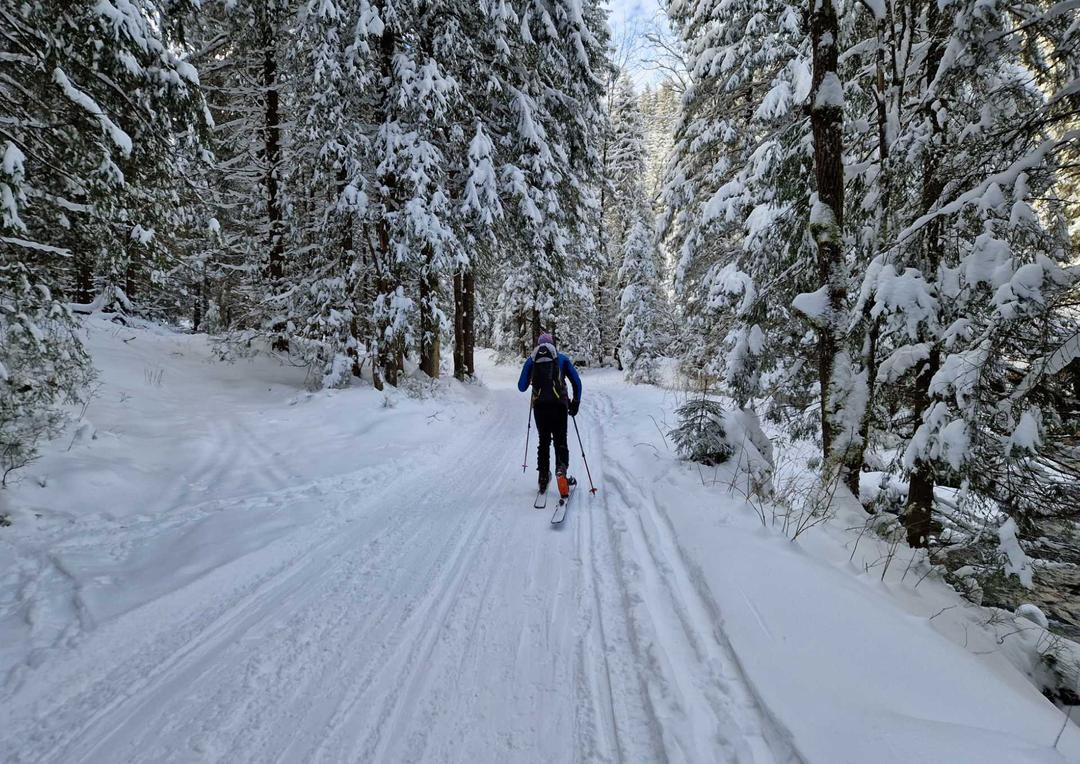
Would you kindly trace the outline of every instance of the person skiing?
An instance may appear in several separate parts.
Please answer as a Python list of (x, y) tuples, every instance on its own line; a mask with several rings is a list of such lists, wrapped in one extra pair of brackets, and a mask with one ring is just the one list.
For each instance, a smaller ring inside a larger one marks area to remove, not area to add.
[[(581, 380), (575, 367), (567, 356), (557, 351), (551, 333), (542, 333), (538, 339), (537, 346), (524, 363), (518, 383), (519, 391), (523, 392), (532, 387), (532, 409), (539, 436), (538, 452), (539, 492), (545, 492), (550, 479), (550, 451), (554, 439), (557, 484), (561, 498), (567, 498), (574, 479), (567, 475), (569, 456), (567, 440), (567, 415), (574, 416), (578, 413), (582, 392)], [(565, 382), (568, 377), (573, 389), (573, 399), (568, 399)]]

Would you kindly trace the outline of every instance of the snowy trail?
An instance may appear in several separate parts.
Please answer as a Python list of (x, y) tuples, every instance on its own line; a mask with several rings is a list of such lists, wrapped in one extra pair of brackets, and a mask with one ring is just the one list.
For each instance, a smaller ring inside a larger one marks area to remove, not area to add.
[[(551, 529), (548, 512), (530, 508), (532, 469), (524, 476), (518, 465), (524, 397), (509, 389), (510, 376), (495, 378), (486, 412), (439, 448), (439, 455), (390, 472), (377, 465), (303, 484), (286, 486), (288, 452), (275, 456), (241, 420), (207, 425), (219, 458), (202, 454), (188, 479), (160, 498), (173, 508), (156, 522), (132, 523), (125, 538), (111, 540), (119, 557), (147, 544), (163, 555), (176, 534), (197, 533), (206, 517), (248, 517), (252, 541), (239, 556), (191, 572), (181, 587), (161, 593), (89, 631), (1, 694), (0, 758), (6, 761), (647, 761), (798, 762), (786, 735), (757, 700), (724, 633), (714, 607), (698, 587), (667, 526), (645, 507), (651, 494), (605, 453), (616, 411), (611, 399), (598, 389), (583, 431), (602, 493), (579, 492), (564, 527)], [(315, 502), (328, 508), (313, 523), (273, 528), (294, 507)], [(190, 485), (225, 485), (226, 498), (208, 500)], [(235, 472), (254, 476), (242, 496)]]
[(88, 411), (97, 437), (57, 443), (12, 494), (16, 523), (0, 532), (0, 762), (701, 762), (772, 764), (851, 761), (1080, 761), (1080, 735), (1070, 726), (1054, 750), (1063, 717), (1019, 670), (977, 608), (965, 611), (952, 588), (870, 569), (886, 544), (863, 538), (856, 563), (849, 517), (794, 544), (730, 492), (730, 464), (705, 472), (674, 457), (663, 434), (677, 397), (665, 388), (627, 385), (615, 370), (587, 371), (580, 428), (599, 493), (590, 497), (575, 434), (570, 432), (571, 465), (581, 484), (563, 525), (550, 526), (551, 510), (532, 509), (534, 471), (520, 469), (528, 399), (515, 390), (517, 370), (483, 358), (480, 387), (453, 382), (384, 395), (364, 386), (324, 393), (301, 392), (302, 373), (265, 359), (218, 364), (204, 338), (147, 327), (120, 331), (103, 320), (87, 324), (105, 387)]

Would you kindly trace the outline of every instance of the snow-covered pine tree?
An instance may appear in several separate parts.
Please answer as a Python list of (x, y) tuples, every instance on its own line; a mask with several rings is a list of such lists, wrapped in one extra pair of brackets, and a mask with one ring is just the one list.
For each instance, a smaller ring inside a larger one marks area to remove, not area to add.
[(790, 305), (796, 294), (816, 287), (816, 270), (808, 237), (809, 185), (813, 177), (812, 147), (806, 110), (812, 86), (809, 41), (803, 23), (803, 7), (780, 0), (673, 0), (668, 11), (686, 52), (688, 79), (663, 193), (659, 229), (676, 257), (674, 280), (683, 327), (684, 368), (691, 373), (722, 381), (726, 391), (743, 407), (755, 398), (769, 398), (768, 415), (784, 419), (796, 434), (808, 435), (817, 430), (813, 405), (815, 379), (808, 365), (812, 339)]
[[(846, 452), (858, 428), (854, 418), (861, 416), (861, 410), (853, 414), (843, 398), (842, 388), (850, 387), (853, 376), (841, 336), (848, 284), (843, 250), (844, 224), (844, 188), (843, 129), (844, 93), (838, 70), (840, 35), (839, 13), (834, 0), (815, 0), (811, 7), (809, 25), (811, 34), (812, 78), (810, 97), (810, 118), (813, 140), (815, 182), (809, 219), (809, 229), (816, 257), (817, 271), (814, 291), (797, 295), (792, 306), (807, 317), (817, 336), (817, 361), (822, 459), (827, 475), (846, 466)], [(848, 394), (858, 397), (852, 389)]]
[(437, 134), (446, 130), (451, 103), (457, 96), (457, 82), (447, 72), (435, 48), (438, 39), (439, 3), (418, 2), (393, 3), (385, 2), (373, 5), (379, 24), (368, 24), (378, 64), (378, 95), (371, 152), (377, 162), (367, 215), (374, 230), (376, 285), (374, 321), (379, 362), (385, 381), (396, 385), (406, 351), (416, 348), (425, 372), (438, 373), (433, 354), (443, 322), (436, 297), (439, 274), (447, 270), (453, 255), (454, 235), (449, 222), (453, 212), (446, 189), (447, 162)]
[(888, 159), (890, 238), (884, 251), (875, 259), (863, 282), (863, 303), (880, 322), (883, 359), (877, 379), (900, 386), (899, 403), (915, 417), (914, 429), (904, 431), (903, 465), (910, 475), (906, 514), (909, 543), (927, 545), (936, 484), (960, 487), (961, 505), (1029, 517), (1076, 502), (1061, 471), (1071, 461), (1059, 459), (1064, 442), (1054, 425), (1060, 414), (1037, 404), (1039, 383), (1029, 379), (1070, 337), (1067, 293), (1075, 277), (1067, 267), (1071, 250), (1060, 202), (1058, 157), (1079, 135), (1067, 123), (1073, 110), (1060, 96), (1076, 81), (1077, 55), (1070, 28), (1055, 5), (1045, 2), (1020, 11), (1006, 6), (961, 3), (943, 11), (932, 5), (889, 3), (880, 18), (887, 20), (904, 16), (921, 19), (915, 32), (885, 25), (879, 36), (926, 52), (914, 60), (894, 58), (891, 90), (885, 91), (886, 128), (893, 133)]
[[(469, 145), (466, 164), (461, 174), (466, 179), (461, 196), (461, 211), (463, 218), (459, 225), (461, 244), (453, 274), (454, 306), (454, 375), (460, 380), (475, 374), (474, 362), (476, 293), (475, 271), (494, 260), (493, 251), (498, 245), (497, 231), (503, 216), (503, 210), (496, 167), (497, 157), (495, 145), (489, 132), (492, 113), (483, 107), (489, 99), (469, 98), (476, 112), (474, 116), (475, 128)], [(468, 82), (485, 82), (480, 72), (472, 72)], [(496, 24), (505, 23), (505, 19), (500, 15), (493, 19)]]
[(647, 86), (640, 97), (640, 106), (645, 129), (645, 150), (646, 156), (645, 189), (648, 197), (654, 204), (658, 201), (662, 191), (665, 168), (672, 148), (674, 131), (679, 114), (679, 96), (673, 83), (666, 78), (655, 87)]
[[(606, 12), (598, 2), (561, 1), (549, 4), (522, 3), (520, 38), (513, 41), (514, 66), (501, 73), (503, 86), (510, 99), (513, 129), (505, 134), (505, 162), (501, 171), (509, 200), (504, 204), (510, 229), (517, 232), (517, 241), (505, 248), (502, 269), (505, 275), (499, 299), (502, 317), (498, 337), (501, 349), (512, 353), (531, 345), (541, 328), (554, 328), (560, 313), (583, 316), (585, 309), (559, 305), (561, 298), (585, 299), (584, 291), (577, 291), (589, 274), (576, 264), (595, 257), (596, 247), (585, 243), (583, 237), (594, 235), (598, 202), (595, 190), (599, 168), (598, 146), (605, 116), (601, 104), (606, 58)], [(580, 327), (570, 327), (570, 335), (580, 331)]]
[(658, 381), (660, 351), (657, 339), (659, 300), (659, 275), (654, 231), (651, 224), (651, 212), (639, 208), (635, 221), (626, 238), (624, 256), (619, 274), (619, 282), (624, 285), (620, 302), (620, 328), (619, 343), (620, 359), (628, 381), (641, 383), (654, 383)]
[[(847, 193), (842, 207), (833, 192), (829, 218), (812, 217), (816, 233), (830, 233), (824, 222), (844, 220), (843, 236), (826, 236), (833, 253), (824, 261), (866, 276), (855, 290), (842, 272), (833, 280), (833, 293), (851, 292), (850, 302), (816, 290), (829, 278), (806, 267), (820, 250), (806, 245), (807, 185), (822, 198), (821, 178), (811, 186), (810, 123), (794, 106), (810, 103), (807, 28), (783, 5), (676, 3), (671, 10), (688, 49), (691, 78), (665, 193), (671, 209), (663, 228), (681, 251), (677, 278), (698, 352), (687, 354), (693, 365), (720, 376), (740, 403), (761, 395), (783, 378), (783, 389), (771, 399), (773, 415), (792, 402), (803, 411), (827, 383), (834, 397), (822, 413), (842, 419), (843, 437), (831, 457), (845, 460), (854, 491), (867, 444), (901, 440), (904, 467), (912, 477), (906, 519), (912, 544), (925, 544), (935, 484), (959, 487), (965, 503), (1024, 513), (1033, 507), (1022, 496), (1038, 497), (1044, 506), (1061, 506), (1071, 482), (1062, 479), (1061, 437), (1048, 447), (1043, 429), (1033, 441), (1033, 421), (1052, 434), (1061, 415), (1035, 404), (1037, 384), (1017, 389), (1026, 368), (1057, 368), (1046, 361), (1069, 343), (1070, 246), (1061, 215), (1060, 158), (1074, 140), (1066, 97), (1077, 76), (1071, 26), (1052, 2), (1024, 10), (964, 3), (945, 11), (921, 2), (864, 4), (815, 31), (819, 46), (837, 47), (837, 61), (822, 61), (816, 93), (835, 119), (822, 121), (823, 137), (843, 143)], [(806, 372), (809, 355), (788, 310), (796, 285), (809, 294), (798, 302), (804, 314), (823, 317), (850, 310), (844, 321), (834, 320), (833, 369), (815, 388)], [(749, 25), (763, 31), (750, 47), (740, 33)], [(829, 151), (829, 177), (836, 182), (839, 151)]]
[(203, 264), (218, 312), (227, 328), (258, 332), (268, 337), (276, 349), (286, 350), (296, 323), (290, 323), (286, 269), (292, 255), (289, 190), (291, 163), (286, 156), (288, 141), (285, 127), (295, 115), (289, 113), (291, 74), (299, 61), (290, 55), (297, 4), (294, 0), (239, 0), (235, 2), (198, 4), (188, 15), (184, 35), (192, 62), (198, 67), (213, 126), (203, 182), (210, 198), (197, 200), (195, 206), (207, 205), (203, 230), (210, 255)]
[(0, 28), (5, 48), (0, 110), (5, 116), (0, 131), (0, 458), (4, 472), (32, 457), (35, 441), (62, 421), (59, 406), (77, 398), (90, 373), (67, 302), (82, 304), (86, 310), (128, 303), (123, 291), (150, 281), (165, 266), (170, 220), (165, 212), (174, 202), (175, 169), (182, 153), (196, 148), (201, 99), (197, 71), (179, 55), (170, 35), (174, 27), (162, 4), (147, 0), (115, 4), (109, 0), (76, 3), (34, 0), (0, 10)]
[(296, 262), (288, 269), (290, 315), (297, 317), (291, 334), (294, 355), (299, 355), (311, 366), (314, 381), (325, 387), (343, 387), (368, 359), (367, 342), (371, 334), (371, 308), (364, 298), (370, 276), (358, 243), (359, 221), (367, 206), (365, 164), (370, 138), (362, 126), (368, 92), (372, 85), (371, 51), (365, 36), (355, 36), (369, 7), (364, 3), (322, 0), (302, 5), (297, 16), (297, 54), (291, 60), (291, 109), (296, 115), (289, 151), (295, 166), (291, 174), (293, 222), (290, 240), (294, 242)]
[(606, 184), (602, 214), (604, 248), (599, 312), (601, 336), (605, 339), (602, 356), (617, 358), (620, 367), (624, 367), (619, 346), (621, 319), (620, 301), (625, 284), (619, 278), (631, 227), (643, 220), (650, 205), (646, 188), (646, 174), (647, 153), (644, 121), (638, 96), (629, 77), (624, 72), (614, 82), (609, 100), (610, 127), (604, 153), (603, 176)]

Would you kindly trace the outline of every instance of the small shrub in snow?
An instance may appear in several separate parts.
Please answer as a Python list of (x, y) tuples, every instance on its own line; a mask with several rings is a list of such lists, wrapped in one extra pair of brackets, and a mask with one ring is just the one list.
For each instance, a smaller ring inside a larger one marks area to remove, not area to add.
[(725, 427), (725, 411), (720, 403), (703, 396), (689, 401), (675, 410), (680, 424), (670, 432), (678, 453), (686, 459), (708, 465), (716, 465), (727, 461), (735, 451), (728, 439)]
[(335, 389), (347, 387), (352, 378), (353, 360), (344, 353), (337, 353), (327, 365), (320, 381), (320, 388), (325, 389)]

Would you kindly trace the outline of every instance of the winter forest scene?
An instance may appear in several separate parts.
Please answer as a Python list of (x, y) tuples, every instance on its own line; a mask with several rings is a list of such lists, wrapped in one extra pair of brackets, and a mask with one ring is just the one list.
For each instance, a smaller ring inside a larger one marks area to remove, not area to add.
[(306, 762), (879, 764), (1080, 763), (1080, 0), (135, 0), (1, 0), (0, 5), (0, 762)]

